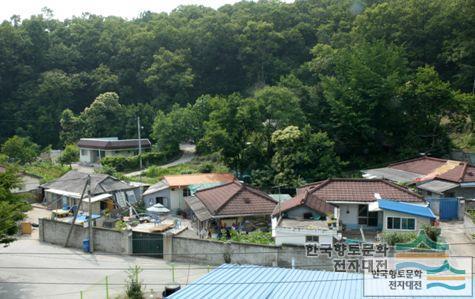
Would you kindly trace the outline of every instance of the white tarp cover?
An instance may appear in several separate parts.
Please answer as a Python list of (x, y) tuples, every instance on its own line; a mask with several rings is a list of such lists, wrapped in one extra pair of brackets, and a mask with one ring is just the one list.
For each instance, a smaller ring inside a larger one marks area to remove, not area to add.
[(165, 207), (161, 204), (158, 203), (154, 205), (148, 208), (147, 207), (147, 211), (157, 213), (167, 213), (171, 211)]

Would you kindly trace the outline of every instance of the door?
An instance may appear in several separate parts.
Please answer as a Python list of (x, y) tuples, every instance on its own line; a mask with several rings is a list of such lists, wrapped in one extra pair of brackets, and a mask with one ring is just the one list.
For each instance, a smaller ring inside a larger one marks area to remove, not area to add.
[(378, 212), (369, 212), (368, 215), (368, 226), (375, 227), (379, 226), (378, 225)]
[(161, 258), (163, 258), (163, 235), (156, 233), (151, 233), (133, 232), (132, 239), (132, 250), (133, 254), (138, 255), (143, 255)]
[(439, 212), (440, 220), (449, 220), (456, 219), (458, 218), (459, 200), (456, 198), (440, 198), (439, 205)]

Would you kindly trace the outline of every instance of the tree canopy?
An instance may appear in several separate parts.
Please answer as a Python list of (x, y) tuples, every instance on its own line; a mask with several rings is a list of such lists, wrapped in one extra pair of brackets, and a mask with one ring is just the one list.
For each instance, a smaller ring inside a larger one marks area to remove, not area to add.
[[(281, 161), (274, 157), (282, 155), (283, 145), (272, 141), (273, 134), (287, 129), (308, 140), (325, 147), (329, 154), (349, 162), (342, 167), (350, 169), (410, 157), (422, 152), (443, 156), (453, 145), (449, 136), (473, 131), (474, 114), (473, 77), (475, 66), (475, 2), (468, 0), (362, 0), (297, 0), (291, 4), (278, 1), (240, 2), (215, 9), (199, 6), (181, 6), (169, 13), (145, 12), (133, 20), (87, 14), (62, 21), (55, 19), (51, 13), (36, 15), (24, 20), (15, 17), (0, 24), (0, 96), (2, 103), (0, 114), (0, 143), (15, 135), (27, 137), (41, 146), (62, 146), (76, 142), (81, 137), (117, 136), (123, 138), (136, 138), (136, 119), (139, 115), (144, 127), (142, 136), (152, 138), (164, 151), (176, 151), (180, 142), (194, 140), (202, 153), (219, 152), (228, 166), (240, 173), (258, 172), (273, 180), (281, 171)], [(324, 173), (308, 172), (304, 167), (316, 167), (316, 160), (287, 166), (297, 171), (295, 178), (316, 179)], [(292, 156), (298, 156), (307, 149), (294, 149)], [(326, 175), (337, 173), (331, 167)]]

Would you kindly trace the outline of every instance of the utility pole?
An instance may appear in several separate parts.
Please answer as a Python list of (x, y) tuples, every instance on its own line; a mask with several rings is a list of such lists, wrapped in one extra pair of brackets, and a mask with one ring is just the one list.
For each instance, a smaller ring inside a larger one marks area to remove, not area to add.
[(142, 164), (142, 159), (141, 154), (142, 150), (141, 141), (141, 131), (140, 118), (138, 115), (137, 120), (137, 128), (138, 132), (139, 152), (139, 178), (141, 178)]
[(68, 233), (64, 248), (65, 247), (67, 247), (71, 236), (72, 231), (74, 227), (75, 222), (77, 218), (78, 213), (82, 203), (86, 190), (87, 187), (90, 183), (90, 177), (86, 182), (83, 188), (79, 201), (78, 205), (74, 211), (74, 215), (69, 232)]
[(91, 193), (91, 178), (89, 174), (88, 177), (88, 186), (87, 190), (88, 198), (88, 230), (89, 248), (89, 252), (92, 253), (93, 251), (93, 236), (92, 217), (92, 212)]

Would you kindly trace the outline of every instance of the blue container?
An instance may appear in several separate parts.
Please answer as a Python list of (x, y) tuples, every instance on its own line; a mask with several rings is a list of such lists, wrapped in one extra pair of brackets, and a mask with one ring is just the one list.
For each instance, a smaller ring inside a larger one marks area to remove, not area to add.
[(89, 239), (84, 239), (83, 242), (83, 251), (88, 253), (89, 251), (90, 253), (90, 244)]

